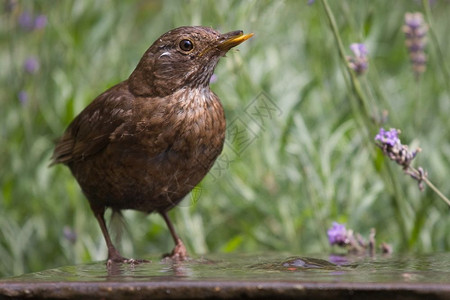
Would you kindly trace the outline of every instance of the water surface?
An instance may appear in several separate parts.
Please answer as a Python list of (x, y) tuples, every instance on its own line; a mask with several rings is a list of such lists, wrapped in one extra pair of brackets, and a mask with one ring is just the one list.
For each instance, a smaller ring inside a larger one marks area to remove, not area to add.
[(153, 281), (226, 281), (301, 282), (336, 283), (400, 283), (441, 284), (450, 285), (450, 253), (443, 253), (424, 255), (408, 255), (376, 256), (372, 257), (364, 256), (313, 255), (308, 257), (291, 255), (278, 254), (247, 254), (209, 255), (202, 257), (196, 257), (184, 262), (164, 261), (157, 257), (151, 257), (151, 262), (136, 265), (118, 264), (107, 268), (104, 261), (72, 266), (65, 266), (53, 269), (2, 279), (0, 282), (120, 282)]

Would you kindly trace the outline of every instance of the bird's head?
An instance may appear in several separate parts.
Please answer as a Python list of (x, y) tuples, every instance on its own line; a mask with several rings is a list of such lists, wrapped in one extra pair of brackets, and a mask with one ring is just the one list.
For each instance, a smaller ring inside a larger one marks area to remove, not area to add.
[(141, 59), (138, 65), (131, 75), (129, 81), (132, 92), (138, 95), (147, 96), (164, 96), (169, 95), (178, 90), (185, 87), (207, 87), (211, 77), (218, 62), (220, 57), (224, 56), (230, 49), (238, 45), (253, 36), (253, 34), (245, 34), (241, 31), (235, 31), (222, 34), (210, 28), (197, 26), (194, 27), (186, 26), (174, 29), (164, 34), (154, 42)]

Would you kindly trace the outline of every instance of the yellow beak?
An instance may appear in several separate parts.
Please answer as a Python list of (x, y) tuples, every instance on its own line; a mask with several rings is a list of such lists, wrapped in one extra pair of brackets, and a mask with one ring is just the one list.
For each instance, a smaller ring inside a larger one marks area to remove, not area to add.
[(245, 34), (244, 35), (242, 31), (233, 31), (235, 32), (226, 33), (221, 36), (225, 39), (219, 43), (218, 47), (220, 50), (224, 50), (227, 51), (233, 47), (234, 47), (249, 39), (254, 35), (253, 33)]

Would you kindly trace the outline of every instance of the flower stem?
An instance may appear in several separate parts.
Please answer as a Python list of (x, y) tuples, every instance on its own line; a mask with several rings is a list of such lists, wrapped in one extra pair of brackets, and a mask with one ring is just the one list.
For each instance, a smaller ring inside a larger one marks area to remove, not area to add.
[(420, 186), (420, 182), (425, 182), (440, 198), (450, 206), (450, 201), (433, 183), (428, 179), (426, 173), (424, 176), (419, 170), (410, 166), (405, 170), (407, 174), (408, 174), (413, 178), (419, 181), (419, 188)]
[(423, 180), (438, 196), (450, 206), (450, 200), (430, 181), (426, 178), (423, 178)]
[[(368, 144), (372, 144), (372, 140), (369, 137), (377, 130), (372, 118), (367, 100), (365, 95), (363, 92), (359, 81), (352, 69), (348, 65), (343, 44), (339, 32), (335, 18), (330, 8), (327, 0), (321, 0), (322, 5), (329, 23), (331, 30), (336, 42), (340, 58), (344, 64), (347, 71), (343, 73), (347, 87), (350, 92), (351, 103), (354, 114), (355, 120), (362, 122), (360, 129), (363, 137), (365, 137)], [(386, 160), (383, 178), (385, 182), (386, 186), (390, 187), (392, 192), (392, 203), (396, 216), (403, 241), (406, 246), (408, 233), (406, 223), (408, 217), (402, 216), (406, 211), (403, 206), (405, 206), (400, 199), (402, 199), (401, 190), (398, 186), (397, 181), (391, 170), (388, 162)]]
[(346, 76), (346, 82), (348, 86), (353, 92), (353, 94), (356, 98), (363, 114), (363, 119), (367, 128), (372, 131), (376, 130), (375, 129), (371, 120), (371, 116), (369, 107), (368, 102), (361, 88), (361, 86), (353, 70), (349, 67), (345, 53), (344, 47), (339, 33), (335, 18), (328, 4), (328, 0), (322, 0), (321, 2), (323, 6), (330, 24), (331, 29), (334, 37), (336, 41), (339, 54), (340, 57), (344, 63), (345, 67), (350, 78), (350, 85)]
[(424, 6), (425, 15), (427, 20), (430, 36), (436, 50), (436, 54), (438, 58), (439, 63), (438, 64), (441, 68), (444, 79), (447, 89), (448, 92), (450, 92), (450, 75), (445, 64), (446, 60), (445, 59), (438, 41), (438, 39), (433, 27), (430, 7), (429, 0), (422, 0), (423, 8)]

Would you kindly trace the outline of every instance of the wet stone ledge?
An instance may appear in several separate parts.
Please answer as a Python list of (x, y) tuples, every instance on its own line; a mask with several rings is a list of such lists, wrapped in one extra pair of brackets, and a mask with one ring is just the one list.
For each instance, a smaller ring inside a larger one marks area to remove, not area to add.
[(443, 253), (420, 256), (368, 257), (334, 256), (315, 256), (311, 257), (283, 256), (275, 254), (206, 256), (179, 263), (163, 262), (156, 258), (149, 263), (134, 266), (126, 265), (117, 265), (107, 269), (103, 262), (63, 267), (0, 280), (0, 298), (59, 299), (122, 299), (127, 298), (140, 299), (275, 299), (384, 299), (388, 297), (395, 299), (450, 299), (450, 254)]

